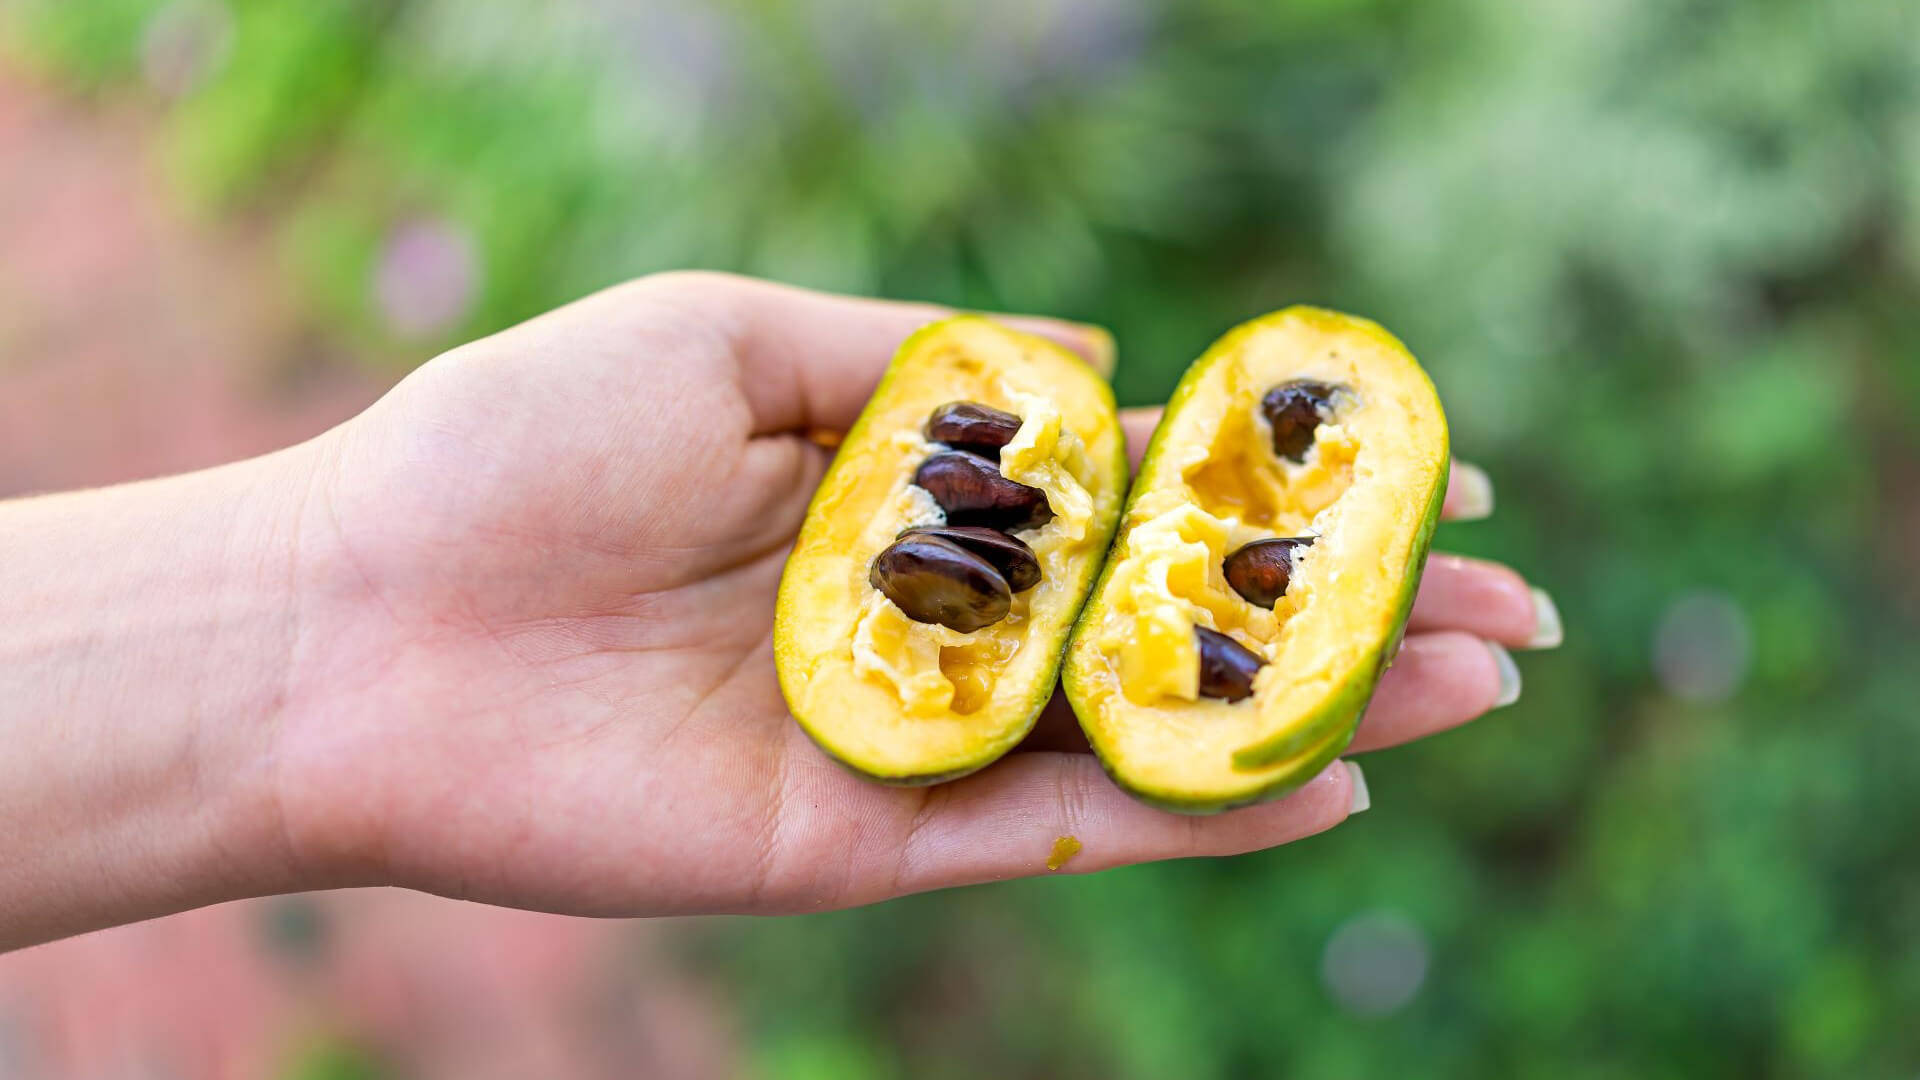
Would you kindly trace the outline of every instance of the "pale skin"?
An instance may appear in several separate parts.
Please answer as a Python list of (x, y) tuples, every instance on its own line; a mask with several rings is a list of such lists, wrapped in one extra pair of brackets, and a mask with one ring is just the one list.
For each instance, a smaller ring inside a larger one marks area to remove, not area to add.
[[(208, 471), (118, 487), (0, 503), (0, 949), (231, 899), (294, 890), (385, 884), (500, 904), (580, 914), (785, 913), (858, 905), (923, 890), (1044, 873), (1055, 838), (1072, 834), (1084, 849), (1061, 873), (1268, 848), (1336, 826), (1354, 806), (1353, 773), (1337, 764), (1284, 800), (1207, 818), (1173, 816), (1133, 802), (1104, 777), (1062, 709), (1052, 708), (1026, 747), (978, 774), (934, 788), (888, 788), (854, 777), (823, 756), (794, 725), (776, 686), (769, 636), (782, 560), (831, 454), (804, 435), (849, 426), (899, 341), (941, 309), (827, 295), (720, 275), (684, 272), (633, 281), (431, 360), (362, 415), (304, 445)], [(1421, 590), (1404, 650), (1364, 719), (1355, 751), (1403, 743), (1472, 720), (1504, 697), (1496, 645), (1547, 645), (1547, 617), (1519, 574), (1494, 564), (1436, 554)], [(1109, 347), (1104, 335), (1073, 323), (1009, 318), (1087, 355)], [(1470, 515), (1483, 500), (1457, 466), (1450, 515)], [(1136, 456), (1155, 419), (1147, 410), (1125, 417)]]

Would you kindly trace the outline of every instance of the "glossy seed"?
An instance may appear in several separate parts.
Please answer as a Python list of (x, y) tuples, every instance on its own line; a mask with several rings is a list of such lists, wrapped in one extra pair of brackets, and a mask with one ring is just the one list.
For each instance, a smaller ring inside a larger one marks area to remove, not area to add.
[(1247, 602), (1269, 610), (1288, 591), (1296, 552), (1314, 543), (1311, 537), (1261, 539), (1248, 543), (1227, 556), (1223, 562), (1223, 571), (1228, 584)]
[(930, 493), (947, 514), (948, 525), (983, 526), (1004, 531), (1039, 527), (1054, 517), (1043, 491), (1005, 478), (992, 460), (965, 451), (951, 450), (931, 454), (916, 472), (913, 482)]
[(901, 539), (911, 535), (938, 537), (954, 544), (980, 557), (993, 566), (1007, 582), (1013, 593), (1023, 592), (1039, 584), (1042, 574), (1037, 558), (1029, 546), (1017, 538), (993, 529), (975, 526), (918, 526), (900, 532)]
[(922, 431), (928, 440), (994, 458), (999, 450), (1014, 438), (1023, 422), (1019, 416), (969, 401), (958, 401), (941, 406), (932, 413)]
[(1318, 425), (1331, 419), (1334, 388), (1325, 384), (1304, 380), (1297, 380), (1273, 387), (1261, 400), (1261, 409), (1272, 428), (1272, 444), (1275, 454), (1299, 463), (1312, 444)]
[(910, 536), (897, 540), (875, 557), (870, 569), (869, 582), (910, 618), (921, 623), (936, 623), (965, 634), (1004, 620), (1010, 609), (1012, 594), (1007, 582), (989, 562), (949, 541), (932, 536)]
[(1198, 691), (1201, 696), (1235, 702), (1252, 695), (1255, 675), (1265, 663), (1262, 658), (1230, 637), (1205, 627), (1195, 626), (1194, 630), (1199, 647), (1199, 680)]

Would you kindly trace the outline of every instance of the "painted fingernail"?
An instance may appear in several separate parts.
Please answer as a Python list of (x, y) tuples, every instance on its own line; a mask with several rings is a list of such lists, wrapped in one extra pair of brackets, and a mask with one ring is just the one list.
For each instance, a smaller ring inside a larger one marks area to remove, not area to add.
[(1525, 647), (1536, 650), (1557, 648), (1563, 641), (1563, 631), (1561, 618), (1555, 603), (1549, 594), (1541, 588), (1531, 588), (1536, 626)]
[(1103, 377), (1112, 378), (1116, 363), (1116, 344), (1112, 333), (1102, 326), (1085, 323), (1068, 323), (1079, 334), (1084, 342), (1084, 354), (1090, 363)]
[(1363, 812), (1370, 808), (1370, 794), (1364, 773), (1359, 763), (1342, 759), (1341, 764), (1348, 773), (1350, 784), (1350, 799), (1349, 816)]
[(1515, 703), (1521, 695), (1522, 687), (1521, 674), (1513, 658), (1505, 648), (1493, 642), (1486, 642), (1487, 647), (1491, 653), (1499, 673), (1499, 693), (1491, 708), (1501, 708)]
[(1493, 513), (1495, 506), (1494, 489), (1489, 475), (1480, 467), (1456, 459), (1452, 466), (1450, 483), (1455, 494), (1455, 509), (1453, 521), (1471, 521), (1487, 518)]

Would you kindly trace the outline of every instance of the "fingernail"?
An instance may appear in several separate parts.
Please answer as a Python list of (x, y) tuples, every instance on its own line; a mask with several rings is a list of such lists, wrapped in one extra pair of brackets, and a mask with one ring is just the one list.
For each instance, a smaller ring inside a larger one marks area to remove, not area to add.
[(1522, 689), (1522, 681), (1521, 674), (1513, 658), (1505, 648), (1493, 642), (1485, 642), (1495, 661), (1499, 676), (1499, 693), (1492, 707), (1499, 708), (1511, 705), (1519, 699)]
[(1525, 647), (1529, 649), (1551, 649), (1559, 646), (1563, 639), (1563, 629), (1560, 615), (1551, 596), (1542, 589), (1535, 587), (1530, 590), (1532, 595), (1536, 626)]
[(1341, 764), (1347, 772), (1350, 780), (1350, 799), (1349, 816), (1363, 812), (1370, 808), (1370, 794), (1363, 770), (1357, 762), (1342, 759)]
[(1493, 513), (1495, 506), (1494, 489), (1489, 475), (1478, 466), (1456, 459), (1452, 466), (1450, 481), (1456, 494), (1454, 521), (1469, 521), (1487, 518)]
[(1085, 355), (1090, 363), (1103, 377), (1111, 379), (1116, 365), (1116, 344), (1113, 335), (1105, 327), (1084, 323), (1069, 323), (1081, 336), (1085, 345)]

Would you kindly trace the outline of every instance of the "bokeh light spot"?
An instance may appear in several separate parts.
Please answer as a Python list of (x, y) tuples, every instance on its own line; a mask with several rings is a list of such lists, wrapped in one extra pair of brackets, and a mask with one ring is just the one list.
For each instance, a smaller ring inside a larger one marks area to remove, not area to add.
[(398, 336), (421, 339), (453, 328), (470, 310), (479, 276), (478, 255), (467, 233), (439, 219), (418, 219), (401, 223), (389, 234), (380, 255), (374, 281), (376, 305), (388, 325)]
[(1659, 683), (1671, 695), (1689, 703), (1710, 704), (1725, 701), (1740, 689), (1751, 667), (1752, 639), (1748, 616), (1731, 598), (1717, 591), (1699, 590), (1680, 595), (1664, 612), (1653, 639), (1652, 664)]
[(1430, 950), (1426, 934), (1406, 917), (1390, 910), (1357, 913), (1337, 927), (1328, 940), (1322, 956), (1321, 975), (1328, 992), (1345, 1011), (1358, 1016), (1386, 1016), (1407, 1005), (1422, 987), (1429, 967)]

